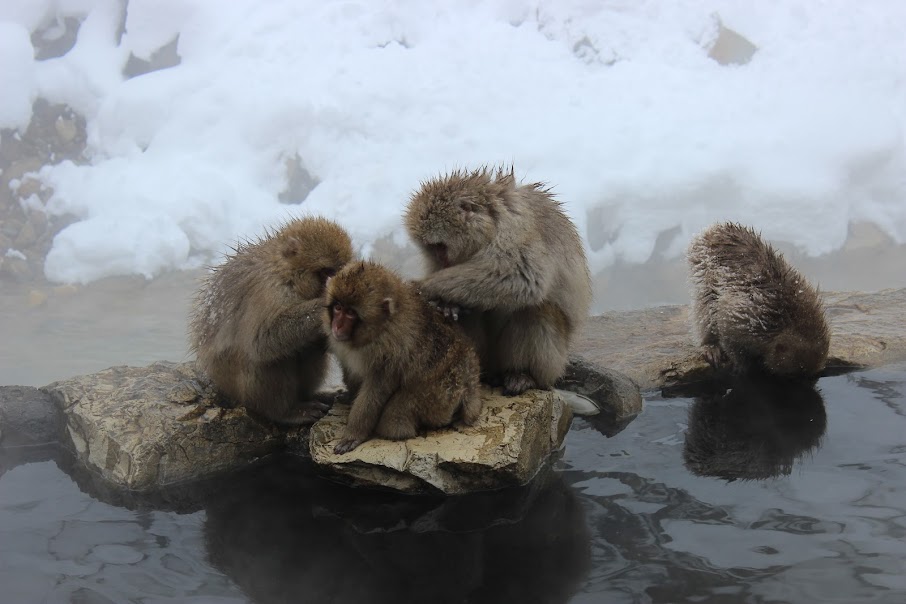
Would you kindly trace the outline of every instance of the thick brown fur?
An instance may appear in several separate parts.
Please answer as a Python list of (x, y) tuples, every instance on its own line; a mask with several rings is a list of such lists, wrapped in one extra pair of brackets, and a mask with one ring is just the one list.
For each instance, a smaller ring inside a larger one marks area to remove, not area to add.
[(311, 396), (323, 381), (327, 369), (326, 338), (321, 327), (322, 298), (326, 279), (352, 259), (353, 251), (348, 234), (334, 222), (321, 218), (304, 218), (291, 221), (257, 241), (243, 243), (205, 278), (195, 298), (190, 325), (190, 344), (197, 356), (197, 364), (210, 377), (216, 388), (230, 400), (274, 421), (286, 423), (311, 423), (323, 413), (323, 405), (311, 401)]
[[(404, 439), (414, 437), (423, 429), (439, 428), (451, 425), (458, 413), (466, 425), (476, 422), (482, 408), (479, 390), (479, 363), (473, 345), (461, 331), (450, 325), (421, 297), (413, 285), (405, 282), (392, 271), (372, 262), (356, 262), (349, 265), (328, 282), (323, 315), (324, 328), (329, 334), (329, 344), (356, 392), (342, 439), (334, 451), (344, 454), (372, 436), (390, 439)], [(343, 341), (338, 338), (336, 315), (342, 312), (356, 316), (354, 326)]]
[(572, 337), (589, 312), (592, 298), (590, 278), (582, 241), (575, 227), (546, 187), (539, 183), (517, 184), (512, 170), (482, 168), (471, 171), (456, 171), (426, 182), (413, 194), (405, 216), (406, 228), (426, 259), (429, 274), (418, 285), (423, 296), (458, 314), (461, 306), (460, 323), (476, 344), (480, 355), (483, 377), (489, 382), (503, 384), (505, 394), (518, 394), (532, 387), (549, 389), (564, 372)]
[(792, 377), (817, 375), (823, 368), (828, 354), (830, 336), (819, 292), (769, 244), (750, 228), (735, 223), (725, 223), (711, 226), (692, 241), (687, 254), (693, 285), (693, 316), (700, 340), (709, 361), (716, 366), (726, 362), (736, 371), (763, 370), (775, 375)]

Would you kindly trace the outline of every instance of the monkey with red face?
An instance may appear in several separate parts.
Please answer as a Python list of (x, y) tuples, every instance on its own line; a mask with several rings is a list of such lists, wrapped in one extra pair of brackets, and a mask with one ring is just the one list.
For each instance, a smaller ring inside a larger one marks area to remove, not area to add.
[(421, 298), (414, 286), (405, 282), (393, 272), (375, 263), (363, 261), (350, 264), (327, 282), (323, 323), (328, 336), (329, 347), (338, 359), (350, 390), (355, 393), (346, 428), (334, 451), (339, 454), (350, 451), (372, 436), (400, 440), (416, 436), (420, 430), (450, 426), (458, 416), (467, 426), (473, 424), (479, 416), (482, 404), (479, 394), (479, 363), (475, 350), (466, 336), (449, 324)]

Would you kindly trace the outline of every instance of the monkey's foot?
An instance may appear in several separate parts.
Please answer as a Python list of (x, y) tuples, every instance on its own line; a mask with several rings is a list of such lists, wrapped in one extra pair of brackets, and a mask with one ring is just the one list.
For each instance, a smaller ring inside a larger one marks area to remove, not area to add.
[(703, 356), (708, 363), (715, 369), (723, 365), (726, 360), (726, 358), (721, 349), (718, 345), (703, 345)]
[(529, 389), (536, 388), (538, 383), (529, 375), (523, 372), (508, 372), (503, 375), (503, 394), (506, 396), (514, 396), (519, 395)]
[(295, 413), (287, 417), (277, 419), (278, 423), (294, 425), (311, 425), (323, 417), (331, 407), (327, 404), (319, 401), (309, 401), (299, 405)]
[(500, 374), (494, 373), (496, 374), (482, 374), (480, 378), (481, 382), (484, 383), (493, 388), (499, 387), (503, 386), (503, 376)]
[(365, 441), (363, 439), (343, 438), (338, 443), (334, 448), (334, 454), (340, 455), (348, 452), (353, 450)]

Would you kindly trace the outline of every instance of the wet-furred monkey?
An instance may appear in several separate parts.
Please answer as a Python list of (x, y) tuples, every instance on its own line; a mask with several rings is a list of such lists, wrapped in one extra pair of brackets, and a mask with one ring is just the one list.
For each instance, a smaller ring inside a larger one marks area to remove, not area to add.
[(551, 389), (564, 372), (573, 334), (589, 314), (592, 296), (589, 272), (581, 238), (559, 203), (542, 183), (517, 184), (512, 170), (482, 168), (470, 171), (459, 170), (427, 181), (412, 196), (405, 215), (406, 229), (426, 259), (428, 274), (418, 283), (422, 295), (456, 318), (478, 347), (484, 381), (503, 387), (504, 394), (517, 395), (530, 388)]
[(757, 370), (784, 377), (815, 377), (824, 367), (829, 350), (830, 334), (818, 290), (778, 252), (752, 229), (735, 223), (712, 225), (693, 240), (687, 252), (693, 286), (693, 319), (706, 357), (713, 366), (726, 365), (736, 373)]

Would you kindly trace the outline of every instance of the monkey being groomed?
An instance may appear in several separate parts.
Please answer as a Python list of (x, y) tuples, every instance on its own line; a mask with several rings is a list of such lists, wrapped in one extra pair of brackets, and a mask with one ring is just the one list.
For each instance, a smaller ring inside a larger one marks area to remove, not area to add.
[(326, 406), (310, 399), (325, 377), (327, 365), (326, 338), (321, 327), (322, 297), (327, 279), (352, 259), (353, 253), (349, 235), (334, 222), (321, 218), (295, 219), (257, 241), (242, 244), (206, 277), (196, 296), (190, 323), (190, 344), (197, 356), (197, 364), (210, 378), (217, 389), (231, 401), (273, 421), (292, 424), (311, 424), (324, 413)]
[(572, 337), (589, 312), (592, 297), (590, 278), (582, 242), (575, 227), (546, 187), (539, 183), (517, 184), (512, 170), (482, 168), (474, 171), (459, 171), (425, 182), (412, 197), (405, 216), (406, 228), (427, 261), (429, 274), (417, 284), (423, 296), (457, 319), (476, 346), (480, 357), (483, 380), (502, 386), (504, 394), (517, 395), (530, 388), (550, 389), (563, 374)]
[(693, 317), (706, 358), (713, 366), (728, 365), (734, 372), (764, 371), (777, 376), (815, 376), (824, 368), (829, 349), (830, 334), (819, 292), (769, 244), (752, 229), (735, 223), (712, 225), (693, 240), (687, 254), (693, 285)]
[(446, 324), (442, 316), (421, 298), (413, 285), (405, 282), (392, 271), (372, 262), (363, 261), (350, 264), (327, 282), (323, 320), (330, 347), (341, 365), (347, 385), (354, 396), (346, 428), (334, 450), (338, 455), (350, 451), (372, 436), (397, 440), (415, 437), (421, 430), (450, 426), (458, 415), (464, 424), (471, 425), (478, 419), (482, 404), (479, 392), (479, 361), (471, 342), (454, 326)]

